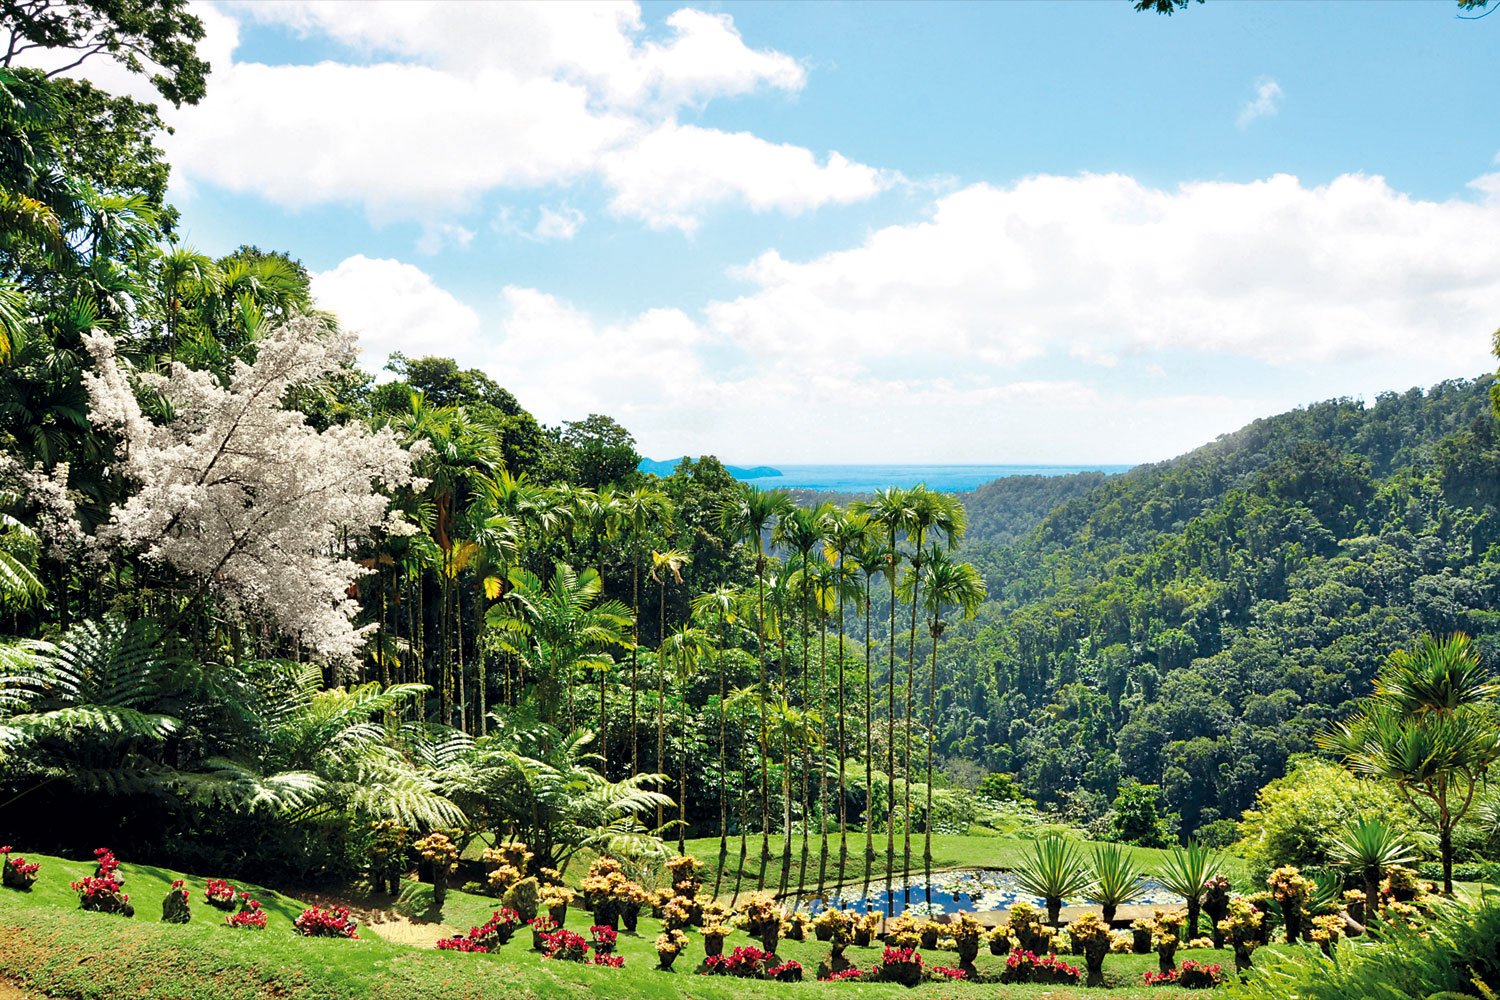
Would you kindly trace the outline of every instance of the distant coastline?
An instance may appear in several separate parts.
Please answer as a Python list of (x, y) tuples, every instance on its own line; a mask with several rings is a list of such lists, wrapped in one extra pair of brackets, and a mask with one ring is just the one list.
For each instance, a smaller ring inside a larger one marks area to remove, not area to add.
[[(922, 482), (930, 489), (943, 492), (968, 492), (994, 480), (1015, 476), (1057, 476), (1088, 472), (1115, 474), (1127, 471), (1132, 465), (1083, 464), (1079, 465), (950, 464), (912, 465), (890, 464), (790, 464), (774, 466), (725, 466), (735, 478), (766, 489), (788, 489), (855, 494), (872, 492), (881, 488), (897, 487), (908, 488)], [(670, 475), (680, 460), (660, 461), (644, 459), (639, 469), (663, 476)]]

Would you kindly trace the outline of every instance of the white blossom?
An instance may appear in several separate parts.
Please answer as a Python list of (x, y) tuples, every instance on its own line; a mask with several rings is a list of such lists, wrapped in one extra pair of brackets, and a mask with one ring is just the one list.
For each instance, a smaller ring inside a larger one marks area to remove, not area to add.
[(78, 520), (75, 502), (67, 489), (70, 467), (67, 463), (58, 463), (50, 473), (39, 465), (27, 468), (10, 455), (0, 454), (0, 490), (17, 493), (36, 509), (35, 528), (52, 558), (65, 561), (93, 554), (87, 544), (88, 538)]
[(139, 490), (98, 529), (98, 542), (134, 549), (216, 589), (229, 606), (261, 611), (309, 648), (332, 659), (353, 656), (364, 640), (351, 623), (360, 608), (351, 595), (353, 581), (366, 571), (350, 557), (357, 541), (374, 529), (401, 530), (398, 516), (387, 517), (387, 501), (376, 485), (399, 486), (411, 481), (412, 458), (388, 428), (373, 432), (358, 422), (315, 431), (300, 411), (283, 407), (288, 390), (317, 380), (353, 358), (353, 338), (314, 318), (298, 317), (261, 340), (254, 364), (237, 361), (225, 387), (214, 374), (174, 363), (168, 374), (143, 373), (137, 377), (141, 386), (159, 393), (171, 406), (172, 419), (159, 425), (142, 414), (129, 374), (115, 357), (115, 343), (104, 333), (86, 338), (96, 366), (85, 378), (91, 401), (91, 419), (120, 435), (118, 472), (139, 484)]

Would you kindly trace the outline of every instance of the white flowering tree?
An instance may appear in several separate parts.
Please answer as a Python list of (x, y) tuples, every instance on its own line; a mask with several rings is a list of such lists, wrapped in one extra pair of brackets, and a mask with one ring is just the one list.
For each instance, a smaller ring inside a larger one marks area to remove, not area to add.
[[(173, 363), (167, 373), (131, 373), (110, 336), (98, 333), (85, 338), (95, 366), (85, 378), (92, 405), (91, 420), (119, 435), (117, 472), (139, 488), (96, 532), (96, 545), (131, 549), (196, 581), (196, 597), (213, 589), (228, 607), (265, 614), (284, 632), (323, 657), (346, 658), (358, 652), (366, 632), (352, 623), (360, 607), (351, 595), (353, 581), (367, 571), (349, 556), (352, 545), (376, 528), (398, 534), (409, 530), (377, 489), (411, 483), (413, 457), (388, 429), (373, 431), (357, 422), (315, 431), (300, 412), (283, 405), (289, 391), (315, 382), (353, 360), (353, 338), (322, 318), (294, 317), (260, 341), (254, 363), (236, 361), (225, 383), (212, 373)], [(157, 393), (167, 405), (171, 418), (156, 423), (141, 410), (136, 388)]]

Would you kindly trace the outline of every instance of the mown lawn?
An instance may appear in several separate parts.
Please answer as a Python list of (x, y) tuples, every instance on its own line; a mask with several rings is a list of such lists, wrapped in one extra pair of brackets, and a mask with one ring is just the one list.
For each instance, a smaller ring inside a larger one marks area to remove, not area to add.
[[(366, 931), (359, 941), (304, 939), (293, 934), (290, 920), (301, 910), (298, 901), (243, 884), (262, 901), (271, 921), (265, 932), (236, 930), (223, 926), (223, 914), (201, 902), (204, 878), (185, 877), (193, 896), (193, 920), (188, 926), (161, 923), (160, 904), (177, 872), (125, 863), (121, 869), (137, 913), (133, 918), (81, 912), (67, 883), (92, 872), (92, 863), (29, 854), (43, 864), (41, 880), (29, 894), (0, 888), (0, 976), (54, 997), (75, 1000), (233, 1000), (290, 996), (312, 1000), (464, 1000), (468, 998), (580, 998), (592, 996), (701, 1000), (811, 996), (830, 990), (857, 999), (908, 995), (900, 986), (881, 984), (822, 984), (811, 981), (826, 947), (815, 941), (782, 943), (780, 957), (801, 961), (810, 980), (799, 985), (696, 976), (702, 944), (697, 936), (672, 973), (657, 971), (653, 942), (660, 925), (643, 916), (637, 935), (621, 934), (619, 951), (627, 958), (623, 970), (596, 968), (546, 961), (530, 949), (530, 932), (519, 934), (496, 955), (468, 955), (390, 943)], [(917, 988), (921, 995), (934, 998), (990, 998), (1101, 995), (1081, 988), (930, 983)], [(1121, 1000), (1181, 996), (1181, 990), (1140, 986), (1142, 973), (1156, 965), (1154, 956), (1113, 955), (1106, 961), (1106, 974), (1117, 987), (1106, 994)], [(444, 922), (465, 929), (487, 917), (496, 904), (493, 899), (450, 891)], [(430, 886), (410, 884), (398, 909), (419, 914), (430, 905)], [(862, 968), (879, 959), (879, 950), (849, 948), (848, 956)], [(567, 926), (587, 936), (589, 914), (572, 909)], [(1228, 953), (1197, 951), (1178, 955), (1233, 965)], [(982, 953), (980, 972), (997, 972), (1003, 960)], [(928, 953), (929, 965), (957, 964), (951, 953)], [(738, 933), (727, 945), (752, 943)]]

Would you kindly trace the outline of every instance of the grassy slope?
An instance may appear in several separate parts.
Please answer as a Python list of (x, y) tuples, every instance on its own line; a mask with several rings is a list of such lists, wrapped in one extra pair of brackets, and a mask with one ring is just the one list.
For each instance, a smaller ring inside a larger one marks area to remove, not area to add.
[[(962, 867), (1013, 868), (1021, 863), (1034, 841), (1018, 836), (933, 836), (933, 870)], [(820, 841), (816, 834), (810, 840), (807, 871), (802, 873), (800, 836), (794, 838), (788, 885), (816, 886), (819, 877)], [(687, 840), (687, 852), (705, 862), (705, 881), (712, 887), (717, 870), (719, 843), (717, 838)], [(864, 876), (864, 834), (850, 832), (845, 881), (861, 881)], [(758, 835), (751, 837), (743, 870), (743, 890), (754, 889), (760, 869), (760, 841)], [(735, 879), (740, 872), (738, 839), (731, 838), (721, 892), (733, 892)], [(783, 839), (774, 835), (770, 841), (771, 858), (766, 877), (768, 886), (780, 885)], [(838, 877), (838, 837), (836, 832), (830, 835), (827, 881), (831, 886)], [(1167, 851), (1135, 847), (1134, 852), (1140, 864), (1149, 869), (1160, 863)], [(1235, 882), (1243, 881), (1245, 874), (1241, 858), (1225, 855), (1225, 873)], [(884, 836), (876, 837), (876, 859), (870, 873), (883, 877), (886, 868)], [(914, 875), (922, 872), (922, 839), (914, 836), (912, 864)], [(903, 864), (903, 845), (899, 835), (896, 844), (895, 871), (901, 872)]]
[[(131, 919), (79, 911), (68, 883), (91, 871), (92, 864), (30, 854), (43, 864), (41, 880), (30, 894), (0, 888), (0, 975), (56, 997), (78, 1000), (240, 1000), (287, 996), (320, 1000), (460, 1000), (484, 998), (581, 998), (595, 995), (694, 1000), (786, 997), (832, 989), (857, 999), (906, 996), (901, 987), (879, 984), (784, 984), (700, 977), (692, 973), (701, 954), (701, 939), (692, 934), (691, 951), (671, 974), (655, 970), (654, 938), (660, 926), (643, 917), (637, 936), (620, 935), (626, 968), (615, 970), (546, 962), (529, 949), (529, 933), (516, 936), (498, 955), (451, 954), (387, 943), (367, 932), (359, 942), (303, 939), (292, 934), (290, 922), (300, 908), (296, 901), (257, 891), (271, 918), (264, 932), (238, 931), (222, 926), (223, 914), (201, 903), (204, 879), (187, 877), (193, 898), (193, 921), (185, 927), (160, 923), (160, 902), (177, 873), (127, 863), (121, 868), (138, 915)], [(1141, 973), (1154, 966), (1154, 956), (1110, 956), (1105, 974), (1125, 987), (1108, 993), (1123, 1000), (1180, 996), (1182, 991), (1140, 988)], [(1088, 994), (1082, 989), (932, 983), (920, 988), (927, 997), (997, 998)], [(453, 892), (444, 913), (448, 923), (466, 927), (490, 914), (494, 900)], [(800, 960), (810, 979), (827, 947), (811, 941), (783, 943), (780, 957)], [(424, 910), (426, 886), (410, 886), (404, 909)], [(849, 949), (850, 958), (865, 968), (878, 958), (878, 950)], [(569, 914), (569, 927), (586, 935), (589, 915), (575, 910)], [(1196, 952), (1182, 955), (1232, 964), (1228, 953)], [(997, 971), (1001, 960), (983, 953), (980, 970)], [(955, 956), (930, 953), (929, 964), (952, 964)], [(737, 933), (728, 945), (752, 943)]]

